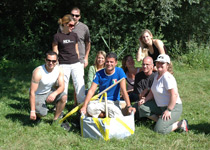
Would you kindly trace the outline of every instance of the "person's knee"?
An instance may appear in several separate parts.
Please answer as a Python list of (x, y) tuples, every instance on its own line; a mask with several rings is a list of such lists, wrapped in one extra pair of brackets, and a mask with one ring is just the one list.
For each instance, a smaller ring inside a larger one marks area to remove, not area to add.
[(37, 112), (38, 116), (43, 117), (45, 117), (47, 115), (48, 111), (47, 109), (42, 109), (44, 110), (41, 110)]
[(166, 128), (167, 127), (162, 126), (158, 126), (156, 125), (154, 129), (155, 132), (163, 134), (168, 134), (169, 133)]
[(36, 103), (36, 114), (38, 114), (38, 116), (43, 117), (47, 115), (48, 111), (46, 104), (42, 103)]
[(67, 99), (67, 95), (65, 95), (63, 96), (62, 97), (60, 101), (63, 103), (66, 103)]

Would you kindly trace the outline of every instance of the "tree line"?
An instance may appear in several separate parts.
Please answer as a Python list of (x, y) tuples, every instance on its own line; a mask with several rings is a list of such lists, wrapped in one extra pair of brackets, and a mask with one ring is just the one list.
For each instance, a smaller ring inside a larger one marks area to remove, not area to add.
[(120, 57), (128, 53), (135, 55), (139, 46), (139, 37), (142, 29), (150, 29), (154, 35), (154, 37), (163, 40), (169, 51), (174, 56), (184, 54), (188, 52), (187, 44), (192, 41), (199, 44), (208, 44), (210, 40), (209, 38), (210, 30), (210, 17), (208, 16), (210, 13), (210, 4), (209, 0), (158, 0), (154, 1), (146, 0), (102, 0), (104, 1), (96, 0), (70, 0), (21, 0), (17, 1), (9, 0), (1, 0), (0, 5), (0, 13), (1, 17), (0, 21), (1, 27), (0, 42), (1, 52), (0, 59), (8, 59), (26, 61), (33, 59), (41, 59), (47, 50), (52, 50), (51, 45), (53, 37), (57, 30), (58, 26), (57, 21), (64, 15), (70, 13), (71, 8), (78, 6), (81, 10), (81, 21), (89, 26), (91, 37), (91, 55), (94, 55), (98, 50), (112, 51), (116, 52)]

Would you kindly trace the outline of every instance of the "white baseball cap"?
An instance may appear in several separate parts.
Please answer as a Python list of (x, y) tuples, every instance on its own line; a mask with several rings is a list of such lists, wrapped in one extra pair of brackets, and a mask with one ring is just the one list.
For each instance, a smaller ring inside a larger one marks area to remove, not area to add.
[(160, 54), (155, 61), (157, 62), (168, 63), (170, 64), (170, 57), (168, 55), (164, 54)]

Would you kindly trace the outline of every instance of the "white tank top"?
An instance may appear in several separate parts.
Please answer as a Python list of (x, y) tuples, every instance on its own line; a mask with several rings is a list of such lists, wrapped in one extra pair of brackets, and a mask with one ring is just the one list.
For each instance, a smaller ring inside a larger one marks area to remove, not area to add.
[(41, 72), (41, 79), (39, 83), (38, 88), (36, 92), (36, 94), (43, 94), (48, 93), (51, 89), (53, 85), (54, 85), (58, 78), (59, 74), (59, 67), (56, 65), (52, 72), (48, 72), (45, 67), (45, 65), (40, 66), (37, 68), (40, 68)]

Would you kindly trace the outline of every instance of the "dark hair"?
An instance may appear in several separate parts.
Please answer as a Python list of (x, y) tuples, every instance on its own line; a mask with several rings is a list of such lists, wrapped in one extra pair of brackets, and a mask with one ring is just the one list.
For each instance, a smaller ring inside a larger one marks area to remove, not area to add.
[(132, 57), (133, 59), (132, 55), (127, 55), (123, 57), (122, 62), (122, 68), (126, 74), (127, 70), (128, 72), (128, 69), (126, 65), (126, 60), (127, 62), (128, 57)]
[(48, 55), (52, 55), (50, 56), (55, 55), (56, 55), (56, 59), (58, 59), (58, 56), (56, 52), (52, 51), (48, 51), (46, 54), (46, 59)]
[(80, 14), (80, 9), (77, 7), (75, 7), (70, 10), (73, 11), (74, 10), (79, 11)]
[(117, 57), (116, 53), (112, 52), (109, 52), (106, 56), (106, 58), (114, 58), (115, 60), (116, 61), (117, 61)]

